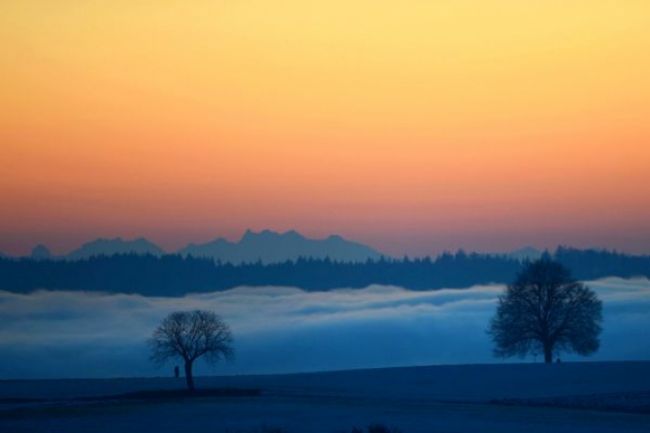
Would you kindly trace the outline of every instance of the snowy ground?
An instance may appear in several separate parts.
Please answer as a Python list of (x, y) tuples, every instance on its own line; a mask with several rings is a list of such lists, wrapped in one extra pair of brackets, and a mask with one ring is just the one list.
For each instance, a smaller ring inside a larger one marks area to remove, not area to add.
[[(181, 380), (163, 378), (139, 379), (0, 381), (0, 430), (4, 432), (202, 432), (260, 432), (265, 427), (279, 427), (288, 432), (345, 432), (356, 426), (380, 423), (399, 428), (403, 433), (416, 432), (650, 432), (650, 414), (643, 408), (650, 391), (650, 362), (589, 363), (472, 365), (397, 368), (286, 375), (203, 377), (198, 379), (198, 385), (204, 387), (249, 387), (263, 389), (263, 396), (195, 399), (180, 399), (162, 402), (142, 401), (112, 401), (94, 402), (67, 400), (18, 404), (8, 398), (58, 399), (116, 394), (137, 390), (177, 388), (183, 385)], [(583, 409), (561, 407), (539, 407), (526, 405), (563, 403), (581, 401)], [(624, 413), (627, 402), (632, 410), (643, 409), (638, 413)], [(602, 402), (619, 401), (619, 406), (612, 408)], [(515, 405), (495, 404), (495, 400), (505, 401)]]
[[(496, 363), (486, 329), (503, 286), (491, 285), (460, 290), (412, 291), (386, 286), (314, 292), (282, 287), (244, 288), (172, 298), (77, 292), (40, 292), (24, 295), (0, 291), (0, 379), (55, 378), (51, 380), (0, 380), (0, 433), (36, 432), (69, 433), (176, 432), (253, 433), (276, 427), (287, 433), (341, 433), (376, 422), (397, 427), (402, 433), (471, 432), (487, 433), (586, 432), (650, 432), (650, 360), (647, 330), (650, 325), (650, 280), (609, 278), (588, 283), (604, 302), (604, 329), (600, 349), (590, 360), (639, 360), (635, 362), (571, 362), (579, 358), (566, 356), (559, 365)], [(163, 400), (82, 400), (89, 397), (118, 395), (126, 392), (183, 388), (183, 379), (157, 378), (91, 379), (104, 376), (149, 376), (171, 372), (173, 364), (157, 370), (148, 360), (146, 338), (169, 311), (197, 308), (216, 310), (232, 326), (235, 337), (236, 362), (209, 367), (197, 365), (199, 388), (236, 387), (262, 389), (259, 397), (219, 397)], [(463, 363), (468, 365), (350, 370), (351, 368)], [(277, 374), (294, 371), (340, 369), (345, 371), (302, 374)], [(90, 379), (65, 380), (61, 377), (86, 377)]]

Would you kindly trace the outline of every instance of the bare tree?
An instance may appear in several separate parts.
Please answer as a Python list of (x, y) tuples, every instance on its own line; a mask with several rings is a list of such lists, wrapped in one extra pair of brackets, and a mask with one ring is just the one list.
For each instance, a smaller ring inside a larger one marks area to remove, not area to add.
[(221, 359), (229, 359), (233, 356), (232, 335), (230, 328), (219, 316), (212, 312), (196, 310), (187, 312), (176, 312), (169, 314), (155, 330), (149, 342), (151, 349), (151, 359), (160, 364), (170, 359), (181, 358), (184, 362), (185, 375), (187, 386), (190, 391), (194, 391), (194, 383), (192, 371), (194, 361), (200, 357), (204, 357), (208, 362), (215, 362)]
[(543, 353), (545, 362), (552, 362), (554, 354), (558, 354), (562, 351), (588, 355), (599, 349), (599, 335), (601, 331), (602, 313), (602, 304), (593, 291), (583, 284), (572, 278), (568, 269), (548, 256), (526, 265), (514, 281), (499, 299), (496, 314), (491, 322), (489, 331), (496, 346), (494, 351), (497, 356), (506, 357)]

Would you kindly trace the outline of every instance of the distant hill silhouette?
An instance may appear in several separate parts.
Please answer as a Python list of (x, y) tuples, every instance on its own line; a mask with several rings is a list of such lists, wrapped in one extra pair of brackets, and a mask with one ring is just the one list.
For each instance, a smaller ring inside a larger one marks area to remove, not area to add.
[(111, 256), (117, 254), (127, 254), (131, 253), (138, 254), (150, 254), (156, 256), (166, 254), (163, 250), (153, 243), (143, 238), (131, 240), (125, 240), (119, 238), (107, 239), (101, 238), (84, 244), (79, 248), (69, 253), (65, 258), (69, 260), (76, 260), (88, 258), (95, 256)]
[(46, 246), (42, 244), (39, 244), (33, 248), (31, 252), (31, 258), (35, 259), (36, 260), (42, 260), (51, 259), (52, 255), (50, 251)]
[(543, 255), (543, 251), (530, 246), (527, 246), (522, 248), (514, 250), (504, 254), (509, 257), (518, 260), (530, 260), (532, 261), (538, 259)]
[[(344, 287), (359, 288), (374, 284), (396, 285), (415, 290), (446, 288), (463, 288), (478, 284), (511, 282), (524, 262), (502, 255), (467, 253), (460, 251), (454, 254), (446, 253), (433, 259), (429, 257), (397, 260), (384, 258), (362, 262), (342, 262), (326, 259), (306, 259), (266, 264), (260, 262), (235, 264), (216, 262), (210, 258), (184, 257), (180, 255), (156, 255), (120, 254), (109, 256), (98, 256), (81, 260), (37, 260), (30, 258), (0, 258), (0, 289), (24, 293), (39, 289), (100, 291), (130, 293), (157, 296), (180, 296), (192, 292), (217, 291), (244, 285), (251, 286), (292, 286), (310, 290), (325, 290)], [(641, 276), (650, 277), (650, 256), (632, 256), (609, 251), (581, 250), (569, 248), (559, 248), (551, 255), (570, 269), (575, 277), (583, 281), (611, 276), (628, 277)]]
[[(238, 264), (259, 261), (264, 264), (278, 263), (303, 258), (326, 259), (345, 262), (363, 262), (369, 259), (374, 260), (389, 256), (367, 245), (346, 239), (335, 234), (321, 239), (308, 238), (294, 230), (281, 233), (270, 230), (265, 230), (258, 232), (247, 230), (239, 241), (233, 242), (221, 237), (209, 242), (196, 244), (192, 243), (176, 251), (167, 252), (154, 243), (144, 238), (129, 240), (118, 237), (110, 239), (100, 238), (86, 243), (67, 254), (55, 256), (51, 254), (46, 245), (40, 244), (33, 249), (30, 257), (37, 259), (55, 259), (78, 260), (98, 256), (111, 256), (117, 254), (129, 254), (161, 256), (167, 254), (178, 254), (185, 257), (209, 258), (224, 263)], [(529, 246), (509, 252), (495, 253), (491, 255), (508, 257), (517, 260), (533, 260), (539, 258), (544, 251)], [(7, 255), (0, 252), (0, 257), (12, 257)]]
[[(205, 258), (236, 264), (247, 262), (278, 263), (303, 257), (322, 258), (348, 262), (361, 262), (370, 259), (379, 259), (383, 254), (366, 245), (348, 240), (336, 235), (321, 239), (310, 239), (293, 230), (283, 233), (266, 230), (256, 233), (248, 229), (237, 243), (221, 238), (203, 244), (190, 244), (172, 254)], [(54, 257), (45, 245), (40, 244), (33, 249), (30, 257), (37, 259), (53, 258), (71, 260), (85, 259), (96, 256), (111, 256), (117, 254), (129, 254), (161, 256), (168, 253), (154, 243), (144, 238), (127, 240), (118, 237), (111, 239), (100, 238), (86, 243), (66, 255)]]
[(227, 262), (235, 264), (260, 261), (265, 264), (283, 262), (289, 260), (295, 260), (301, 257), (309, 257), (317, 259), (329, 258), (333, 260), (349, 262), (361, 262), (371, 259), (379, 259), (382, 254), (368, 246), (347, 240), (339, 236), (333, 235), (323, 239), (310, 239), (293, 230), (283, 233), (266, 230), (256, 233), (248, 229), (238, 242), (231, 242), (222, 238), (203, 244), (191, 244), (177, 252), (182, 256), (207, 257), (223, 262)]

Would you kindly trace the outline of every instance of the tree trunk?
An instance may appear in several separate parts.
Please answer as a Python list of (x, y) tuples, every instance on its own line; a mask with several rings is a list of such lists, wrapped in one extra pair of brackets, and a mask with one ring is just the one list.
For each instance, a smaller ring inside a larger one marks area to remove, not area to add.
[(552, 345), (548, 344), (544, 344), (544, 359), (546, 364), (552, 363), (553, 361), (553, 354)]
[(188, 360), (185, 361), (185, 367), (184, 365), (185, 371), (186, 383), (189, 391), (192, 392), (195, 390), (194, 383), (192, 372), (192, 361)]

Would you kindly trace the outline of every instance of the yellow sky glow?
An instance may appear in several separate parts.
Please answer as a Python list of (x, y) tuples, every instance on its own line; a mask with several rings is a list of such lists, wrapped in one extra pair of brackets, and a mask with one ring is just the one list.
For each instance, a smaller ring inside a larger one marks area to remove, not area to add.
[(19, 0), (0, 3), (0, 158), (1, 166), (0, 251), (23, 253), (40, 240), (61, 252), (94, 236), (147, 236), (169, 248), (219, 235), (235, 237), (246, 228), (296, 229), (313, 236), (338, 233), (370, 243), (390, 253), (425, 254), (456, 247), (493, 251), (532, 243), (543, 247), (563, 243), (650, 252), (650, 4), (646, 0), (590, 1), (453, 0), (443, 1), (228, 1), (52, 1)]

